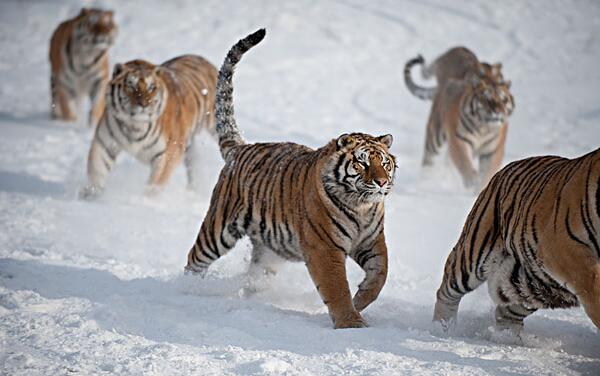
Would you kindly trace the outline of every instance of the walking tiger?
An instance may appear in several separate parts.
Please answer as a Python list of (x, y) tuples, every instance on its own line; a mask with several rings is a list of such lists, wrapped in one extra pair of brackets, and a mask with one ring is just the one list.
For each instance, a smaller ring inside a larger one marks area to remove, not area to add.
[(497, 305), (495, 316), (498, 327), (520, 331), (525, 317), (542, 308), (568, 308), (582, 304), (587, 314), (596, 326), (600, 329), (600, 149), (578, 158), (570, 159), (553, 156), (533, 157), (511, 163), (494, 176), (487, 187), (482, 191), (468, 216), (459, 240), (447, 258), (442, 284), (437, 292), (434, 320), (442, 322), (445, 327), (455, 320), (460, 300), (466, 294), (487, 281), (490, 296)]
[(107, 105), (96, 131), (88, 156), (88, 184), (81, 192), (82, 198), (91, 198), (101, 193), (104, 188), (107, 177), (119, 153), (124, 150), (152, 168), (148, 184), (148, 193), (154, 193), (166, 184), (174, 170), (184, 158), (188, 177), (188, 184), (194, 186), (194, 134), (201, 129), (205, 129), (214, 135), (214, 106), (217, 75), (217, 69), (204, 58), (194, 55), (185, 55), (170, 60), (158, 66), (143, 60), (134, 60), (124, 64), (116, 64), (107, 94)]
[(49, 58), (51, 66), (51, 113), (53, 118), (71, 121), (75, 121), (77, 117), (77, 106), (85, 96), (89, 97), (91, 105), (88, 121), (89, 127), (95, 127), (104, 109), (104, 94), (109, 78), (109, 72), (108, 49), (114, 42), (118, 29), (113, 20), (113, 12), (94, 9), (82, 8), (79, 15), (60, 24), (52, 35), (50, 43)]
[(447, 142), (450, 158), (461, 175), (464, 185), (468, 188), (474, 188), (478, 191), (485, 186), (493, 174), (500, 168), (504, 154), (504, 150), (508, 127), (508, 118), (514, 110), (514, 99), (510, 91), (511, 82), (503, 80), (500, 63), (492, 65), (479, 62), (473, 53), (463, 48), (455, 48), (438, 58), (431, 66), (424, 68), (424, 75), (436, 75), (439, 85), (435, 88), (420, 88), (413, 82), (410, 73), (411, 67), (417, 64), (424, 64), (424, 60), (420, 56), (407, 62), (405, 66), (405, 82), (411, 93), (422, 99), (433, 99), (430, 115), (427, 124), (423, 161), (423, 166), (430, 166), (443, 145)]
[[(219, 73), (216, 104), (217, 130), (221, 152), (225, 162), (211, 199), (210, 206), (188, 256), (186, 271), (203, 275), (211, 264), (230, 250), (243, 235), (249, 236), (253, 245), (250, 273), (255, 275), (265, 269), (265, 253), (273, 253), (287, 260), (304, 262), (317, 289), (328, 309), (335, 328), (365, 327), (366, 323), (359, 313), (376, 299), (386, 280), (388, 263), (384, 231), (384, 198), (392, 188), (396, 166), (394, 156), (389, 152), (392, 142), (392, 135), (374, 136), (361, 133), (344, 134), (316, 150), (294, 143), (244, 143), (234, 117), (232, 76), (236, 65), (244, 53), (264, 39), (265, 30), (261, 29), (241, 40), (230, 49)], [(346, 278), (345, 260), (348, 255), (367, 273), (353, 299)]]

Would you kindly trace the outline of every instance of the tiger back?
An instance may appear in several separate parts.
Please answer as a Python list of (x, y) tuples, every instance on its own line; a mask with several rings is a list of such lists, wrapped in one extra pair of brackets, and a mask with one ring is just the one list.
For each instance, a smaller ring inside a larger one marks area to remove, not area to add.
[[(404, 73), (405, 84), (411, 93), (421, 99), (428, 100), (432, 100), (437, 92), (441, 90), (450, 80), (468, 80), (472, 77), (478, 77), (486, 81), (490, 84), (510, 84), (505, 81), (502, 72), (502, 63), (497, 63), (491, 64), (484, 62), (480, 62), (476, 55), (471, 51), (465, 47), (454, 47), (436, 59), (430, 65), (426, 64), (425, 59), (420, 55), (410, 60), (405, 64)], [(436, 78), (437, 87), (422, 87), (416, 84), (413, 80), (411, 74), (412, 67), (416, 65), (421, 65), (421, 74), (424, 79)]]
[(489, 293), (496, 306), (496, 322), (499, 327), (520, 331), (524, 318), (541, 308), (568, 308), (582, 304), (587, 314), (596, 326), (600, 329), (600, 148), (588, 154), (573, 160), (554, 156), (533, 157), (511, 163), (495, 175), (488, 186), (482, 191), (468, 216), (459, 239), (447, 258), (442, 283), (437, 292), (434, 320), (441, 321), (446, 327), (455, 320), (461, 298), (487, 281)]
[(195, 133), (203, 129), (213, 136), (215, 123), (214, 107), (217, 72), (216, 68), (204, 58), (194, 55), (183, 55), (157, 66), (143, 60), (135, 60), (115, 66), (107, 95), (107, 106), (96, 132), (88, 157), (88, 185), (82, 192), (83, 197), (93, 197), (102, 191), (107, 177), (119, 153), (124, 150), (151, 167), (151, 173), (148, 183), (150, 193), (157, 191), (166, 184), (176, 167), (184, 160), (188, 177), (188, 184), (193, 187), (195, 183)]
[[(305, 262), (311, 277), (328, 310), (336, 328), (361, 327), (367, 325), (359, 313), (376, 299), (385, 282), (387, 274), (387, 250), (383, 231), (384, 209), (384, 198), (392, 188), (396, 161), (389, 151), (392, 141), (391, 134), (377, 137), (360, 133), (344, 134), (316, 150), (293, 143), (267, 143), (245, 144), (234, 119), (232, 78), (235, 66), (244, 53), (264, 39), (266, 30), (262, 29), (241, 40), (231, 48), (220, 70), (217, 88), (217, 131), (221, 150), (225, 163), (213, 192), (209, 208), (193, 245), (188, 253), (186, 272), (204, 275), (211, 264), (229, 251), (242, 236), (249, 236), (253, 246), (249, 275), (260, 275), (273, 266), (267, 261), (270, 254), (279, 259)], [(345, 260), (348, 255), (365, 271), (365, 277), (353, 299), (346, 278)]]
[(88, 118), (88, 123), (91, 127), (95, 127), (104, 109), (104, 94), (109, 78), (109, 65), (108, 50), (114, 42), (118, 29), (113, 20), (113, 12), (94, 9), (82, 8), (81, 12), (74, 18), (61, 23), (54, 32), (50, 40), (49, 59), (51, 67), (51, 114), (53, 118), (69, 121), (77, 120), (78, 105), (86, 97), (91, 101), (91, 108)]

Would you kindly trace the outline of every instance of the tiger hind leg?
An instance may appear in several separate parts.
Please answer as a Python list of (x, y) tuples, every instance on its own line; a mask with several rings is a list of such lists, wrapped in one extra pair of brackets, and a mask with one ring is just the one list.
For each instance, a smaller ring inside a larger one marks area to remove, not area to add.
[(445, 331), (456, 322), (456, 320), (459, 304), (463, 296), (475, 289), (485, 282), (486, 278), (477, 277), (470, 267), (463, 267), (468, 264), (459, 259), (465, 256), (466, 251), (458, 252), (459, 247), (455, 247), (450, 254), (446, 262), (443, 280), (436, 294), (436, 302), (434, 312), (433, 321), (440, 322)]
[(202, 224), (194, 244), (188, 254), (188, 259), (187, 264), (184, 269), (186, 273), (190, 273), (202, 276), (204, 276), (211, 264), (231, 250), (236, 243), (242, 236), (234, 222), (229, 221), (225, 221), (225, 225), (221, 228), (221, 220), (216, 218), (218, 208), (213, 204), (210, 208)]
[(275, 254), (272, 250), (256, 240), (252, 240), (253, 248), (247, 275), (247, 282), (244, 291), (245, 295), (250, 295), (265, 289), (268, 285), (271, 279), (277, 274), (278, 268), (285, 260), (281, 257)]
[(517, 334), (519, 334), (523, 327), (523, 320), (528, 316), (534, 313), (537, 310), (533, 308), (528, 308), (519, 304), (512, 304), (508, 305), (498, 305), (495, 311), (496, 327), (501, 330), (507, 329)]

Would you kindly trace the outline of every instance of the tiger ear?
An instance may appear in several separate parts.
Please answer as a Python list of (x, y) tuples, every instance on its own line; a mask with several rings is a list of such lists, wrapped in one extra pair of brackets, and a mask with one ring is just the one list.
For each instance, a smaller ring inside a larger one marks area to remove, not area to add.
[(113, 72), (112, 77), (113, 79), (119, 75), (124, 69), (124, 68), (123, 64), (119, 63), (116, 63), (113, 68)]
[(90, 10), (88, 8), (82, 7), (80, 13), (81, 16), (84, 16), (90, 13), (89, 12)]
[(387, 146), (387, 148), (390, 148), (393, 142), (393, 137), (391, 134), (388, 134), (384, 135), (377, 137), (377, 140)]
[(501, 72), (502, 67), (502, 63), (498, 62), (499, 63), (492, 64), (492, 72), (496, 75), (500, 74)]
[(510, 89), (512, 83), (511, 80), (508, 80), (503, 83), (508, 87), (506, 88)]
[(355, 142), (354, 141), (353, 137), (349, 134), (341, 134), (343, 135), (339, 136), (336, 142), (338, 151), (339, 149), (345, 148), (353, 144)]

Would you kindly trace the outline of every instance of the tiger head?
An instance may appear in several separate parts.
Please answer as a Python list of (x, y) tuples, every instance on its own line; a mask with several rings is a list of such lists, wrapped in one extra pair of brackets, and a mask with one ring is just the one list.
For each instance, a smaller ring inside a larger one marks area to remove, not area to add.
[(514, 99), (510, 91), (511, 82), (502, 80), (495, 82), (489, 79), (478, 77), (470, 77), (470, 81), (472, 89), (472, 94), (470, 97), (470, 106), (471, 114), (478, 119), (480, 123), (495, 127), (503, 125), (514, 110)]
[(82, 8), (80, 13), (77, 18), (78, 22), (75, 31), (77, 40), (79, 44), (79, 48), (86, 50), (106, 50), (112, 45), (117, 34), (118, 29), (113, 20), (113, 11), (105, 11), (100, 9)]
[(493, 83), (499, 84), (504, 82), (502, 71), (502, 63), (496, 63), (492, 64), (484, 62), (481, 62), (479, 74), (482, 78), (489, 80), (492, 84)]
[(155, 120), (160, 114), (167, 95), (165, 85), (161, 77), (162, 73), (161, 68), (143, 60), (134, 60), (124, 64), (116, 64), (113, 69), (113, 74), (107, 94), (108, 95), (107, 102), (116, 111), (124, 117), (128, 117), (136, 122), (147, 122)]
[(336, 151), (330, 159), (327, 167), (324, 171), (323, 179), (326, 189), (333, 193), (345, 202), (354, 204), (375, 203), (381, 202), (390, 191), (393, 185), (396, 166), (396, 160), (389, 150), (392, 144), (393, 137), (389, 134), (377, 137), (361, 133), (353, 133), (340, 135), (334, 142)]

